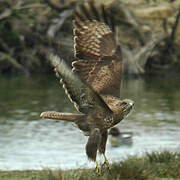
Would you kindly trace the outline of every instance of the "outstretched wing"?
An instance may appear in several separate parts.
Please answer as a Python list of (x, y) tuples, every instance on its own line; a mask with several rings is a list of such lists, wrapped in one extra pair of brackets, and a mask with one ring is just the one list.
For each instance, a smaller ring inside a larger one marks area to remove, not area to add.
[(120, 85), (122, 70), (122, 59), (120, 47), (116, 45), (115, 34), (115, 30), (113, 22), (112, 17), (108, 17), (108, 15), (103, 5), (99, 7), (99, 9), (96, 8), (93, 1), (88, 2), (80, 5), (74, 12), (75, 18), (73, 25), (74, 25), (74, 42), (75, 60), (72, 64), (73, 68), (73, 72), (77, 73), (82, 80), (92, 87), (95, 91), (101, 95), (108, 95), (119, 96), (120, 92)]
[(109, 108), (104, 102), (98, 94), (79, 79), (66, 65), (63, 60), (59, 60), (61, 59), (57, 56), (52, 55), (51, 54), (49, 58), (52, 64), (55, 68), (56, 75), (61, 78), (61, 81), (66, 92), (71, 101), (73, 102), (78, 111), (82, 112), (82, 113), (86, 114), (94, 110), (101, 112), (106, 112), (107, 114), (110, 113), (111, 115), (112, 111)]

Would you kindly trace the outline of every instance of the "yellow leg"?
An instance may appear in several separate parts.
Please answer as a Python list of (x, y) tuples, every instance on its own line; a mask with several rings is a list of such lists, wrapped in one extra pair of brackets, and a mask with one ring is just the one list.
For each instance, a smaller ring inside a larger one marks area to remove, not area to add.
[(99, 175), (101, 175), (101, 168), (99, 164), (97, 158), (96, 160), (96, 165), (95, 172)]
[(103, 166), (104, 166), (109, 169), (110, 169), (110, 164), (105, 154), (103, 154), (105, 160), (103, 164)]

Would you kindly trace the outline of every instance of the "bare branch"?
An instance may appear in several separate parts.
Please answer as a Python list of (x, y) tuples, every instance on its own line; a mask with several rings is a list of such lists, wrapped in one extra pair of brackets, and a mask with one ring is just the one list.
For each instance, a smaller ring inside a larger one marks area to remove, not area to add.
[(173, 26), (170, 38), (172, 43), (173, 43), (175, 38), (176, 30), (178, 26), (180, 15), (180, 8), (179, 11), (176, 17), (176, 20)]
[(11, 16), (12, 16), (14, 10), (20, 10), (34, 8), (43, 8), (46, 6), (42, 4), (31, 4), (24, 6), (22, 6), (22, 1), (18, 1), (16, 5), (15, 3), (14, 7), (13, 5), (11, 9), (7, 9), (0, 14), (0, 21), (8, 18)]
[(71, 2), (64, 5), (62, 5), (56, 2), (57, 1), (49, 0), (45, 0), (46, 3), (47, 1), (47, 3), (51, 8), (60, 12), (64, 10), (69, 9), (74, 6), (75, 6), (76, 2)]
[(1, 52), (0, 53), (0, 60), (2, 61), (7, 60), (12, 66), (13, 64), (13, 67), (21, 71), (25, 71), (24, 70), (23, 66), (16, 61), (17, 60), (13, 58), (8, 54)]
[(30, 4), (25, 6), (19, 7), (14, 8), (12, 9), (20, 10), (24, 9), (37, 8), (43, 8), (47, 6), (43, 4)]
[(54, 24), (50, 26), (47, 32), (47, 36), (50, 38), (54, 38), (55, 35), (57, 31), (59, 31), (62, 26), (67, 18), (71, 16), (72, 14), (72, 10), (65, 10), (64, 12), (59, 15), (61, 16), (57, 19), (57, 23)]
[(1, 37), (0, 40), (0, 44), (1, 46), (6, 52), (11, 53), (11, 51), (7, 44), (6, 43)]
[(8, 18), (12, 15), (12, 10), (10, 9), (6, 9), (5, 11), (0, 14), (0, 21)]
[(121, 12), (123, 12), (125, 16), (126, 19), (121, 21), (123, 22), (122, 23), (129, 25), (131, 25), (134, 29), (137, 32), (139, 41), (141, 45), (145, 45), (146, 39), (139, 23), (135, 17), (135, 16), (131, 10), (130, 12), (130, 9), (124, 4), (118, 1), (114, 1), (109, 8), (120, 8)]
[(131, 72), (128, 73), (132, 74), (143, 74), (145, 73), (145, 69), (144, 68), (147, 61), (147, 60), (151, 54), (155, 46), (165, 39), (167, 37), (165, 36), (160, 36), (162, 37), (152, 39), (143, 46), (144, 47), (137, 48), (134, 50), (133, 51), (123, 47), (122, 50), (124, 57), (126, 65)]

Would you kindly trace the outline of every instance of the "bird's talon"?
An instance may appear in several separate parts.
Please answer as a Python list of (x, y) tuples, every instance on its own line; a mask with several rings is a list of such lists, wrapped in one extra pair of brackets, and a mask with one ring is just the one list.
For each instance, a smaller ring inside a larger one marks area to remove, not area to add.
[(106, 169), (110, 169), (110, 164), (105, 154), (103, 154), (104, 156), (104, 160), (105, 158), (103, 165), (101, 166), (108, 168)]
[(101, 169), (101, 168), (98, 164), (95, 169), (96, 174), (101, 175), (102, 174)]
[(102, 163), (102, 166), (107, 168), (109, 170), (110, 169), (110, 165), (109, 161), (105, 160), (107, 161), (104, 161), (103, 165)]

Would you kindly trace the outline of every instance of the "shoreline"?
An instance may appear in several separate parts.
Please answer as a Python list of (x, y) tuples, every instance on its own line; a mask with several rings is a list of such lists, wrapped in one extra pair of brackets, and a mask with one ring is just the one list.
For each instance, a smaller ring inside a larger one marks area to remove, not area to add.
[(147, 153), (141, 157), (133, 156), (129, 156), (124, 160), (117, 163), (110, 164), (110, 171), (103, 169), (103, 173), (102, 176), (97, 176), (95, 173), (93, 168), (89, 169), (82, 169), (60, 170), (62, 169), (54, 170), (49, 169), (37, 170), (25, 170), (3, 171), (0, 170), (0, 179), (7, 180), (26, 180), (33, 179), (42, 180), (40, 179), (47, 180), (72, 179), (77, 180), (82, 179), (91, 179), (95, 180), (108, 179), (134, 179), (143, 180), (147, 179), (164, 180), (180, 179), (180, 152), (172, 152), (165, 150), (166, 151), (158, 152)]

